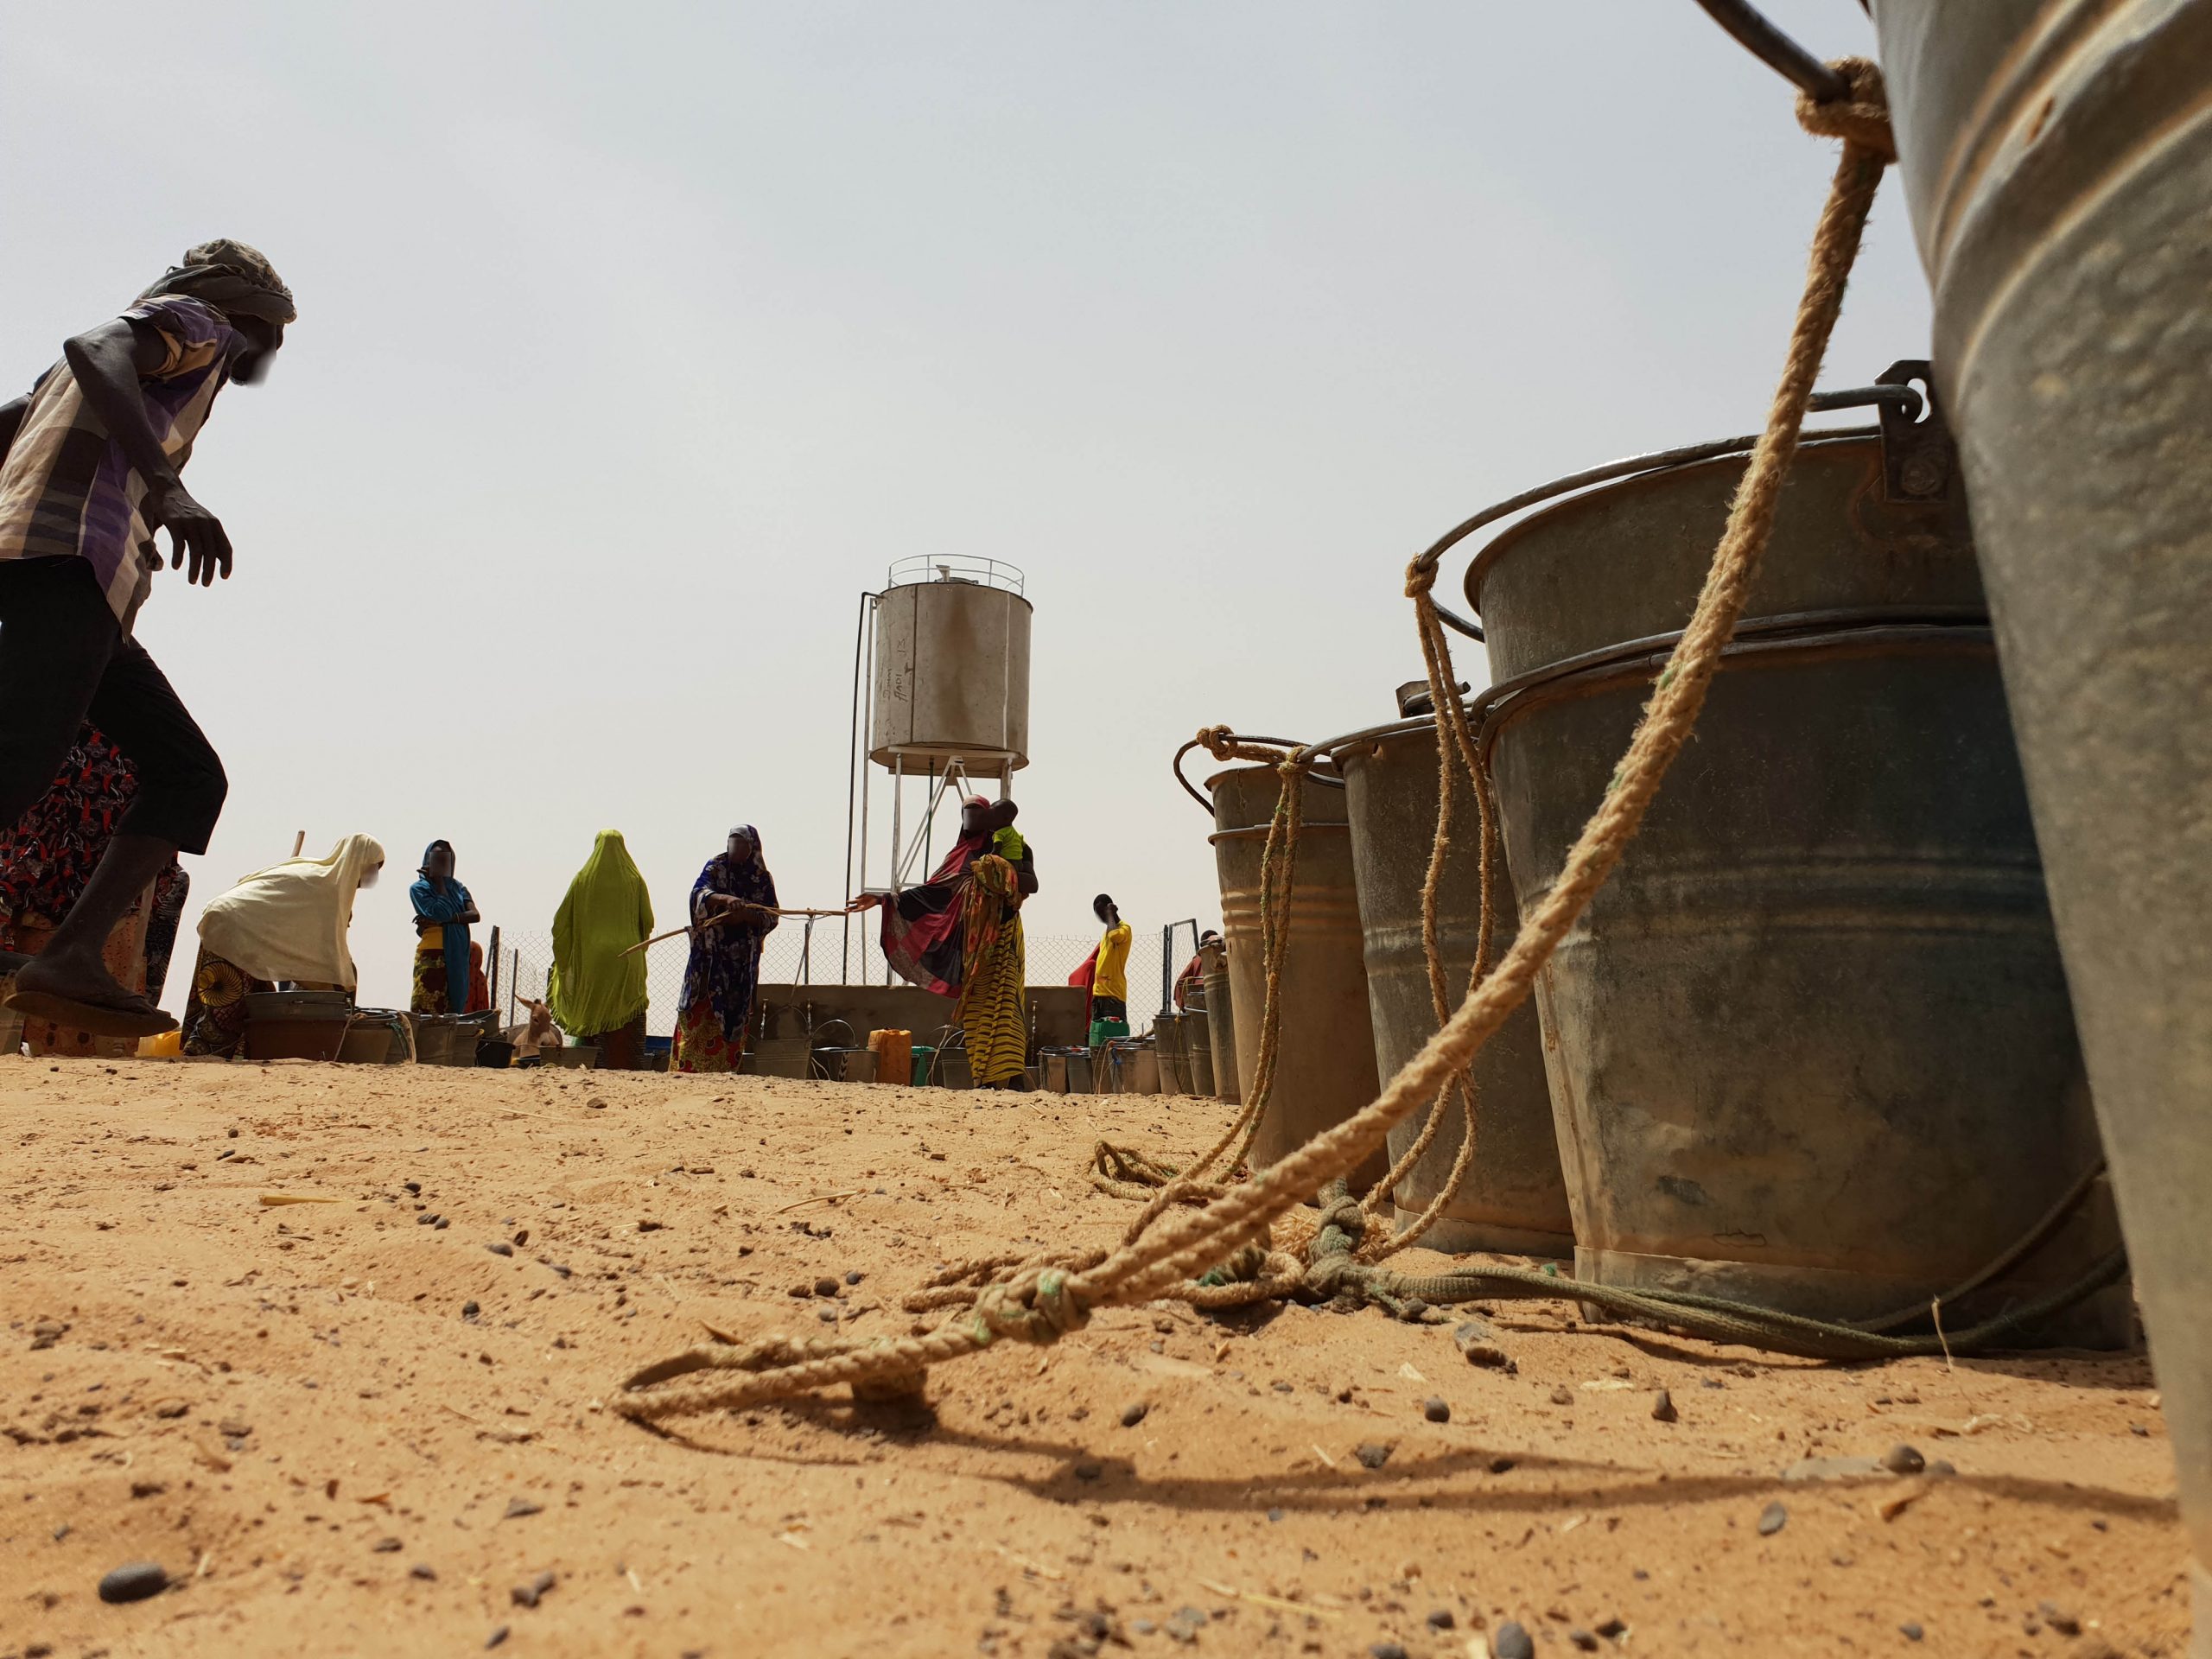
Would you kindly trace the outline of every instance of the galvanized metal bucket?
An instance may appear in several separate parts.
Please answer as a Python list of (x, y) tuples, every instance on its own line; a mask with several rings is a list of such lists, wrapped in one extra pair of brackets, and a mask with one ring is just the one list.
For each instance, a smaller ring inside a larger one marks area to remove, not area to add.
[(1217, 1093), (1209, 1017), (1205, 1009), (1187, 1009), (1182, 1016), (1185, 1065), (1189, 1076), (1190, 1093), (1199, 1097), (1214, 1097)]
[[(1974, 6), (1880, 0), (1874, 6), (1904, 177), (1921, 250), (1936, 289), (1936, 370), (1961, 432), (1961, 461), (1974, 495), (1979, 550), (2052, 901), (2173, 1446), (2202, 1611), (2212, 1605), (2212, 1290), (2203, 1242), (2212, 1232), (2212, 1146), (2202, 1109), (2212, 1065), (2212, 0), (1986, 0)], [(2212, 1656), (2212, 1620), (2201, 1616), (2197, 1652)]]
[[(1674, 770), (1623, 861), (1535, 987), (1581, 1277), (1720, 1294), (1832, 1319), (1877, 1317), (1949, 1291), (2021, 1237), (2100, 1154), (1989, 630), (1978, 620), (1972, 544), (1956, 490), (1900, 500), (1878, 436), (1815, 443), (1793, 471), (1742, 635), (1726, 652), (1685, 760)], [(1609, 779), (1694, 594), (1743, 466), (1739, 456), (1662, 469), (1607, 485), (1525, 518), (1476, 557), (1467, 580), (1500, 671), (1519, 677), (1493, 696), (1483, 729), (1514, 887), (1524, 909), (1544, 893)], [(2077, 1278), (2116, 1241), (2108, 1206), (2093, 1204), (1989, 1291), (1949, 1315), (1960, 1322)], [(2130, 1337), (2124, 1287), (2056, 1319), (2042, 1339), (2113, 1346)]]
[[(1433, 715), (1344, 738), (1326, 746), (1344, 779), (1377, 1065), (1383, 1075), (1395, 1074), (1437, 1031), (1422, 938), (1421, 900), (1439, 807), (1436, 734)], [(1523, 1004), (1481, 1051), (1475, 1061), (1477, 1155), (1460, 1189), (1425, 1236), (1424, 1243), (1446, 1252), (1483, 1250), (1551, 1256), (1570, 1255), (1574, 1243), (1535, 1007)], [(1454, 834), (1442, 874), (1437, 927), (1450, 1007), (1465, 995), (1476, 955), (1480, 904), (1478, 820), (1464, 779), (1455, 794)], [(1447, 1098), (1446, 1122), (1392, 1199), (1401, 1225), (1411, 1221), (1445, 1188), (1464, 1137), (1461, 1108)], [(1519, 918), (1501, 856), (1493, 874), (1492, 962), (1514, 936)], [(1427, 1117), (1427, 1109), (1393, 1129), (1389, 1147), (1394, 1160), (1411, 1147)]]
[(1191, 1093), (1185, 1048), (1185, 1036), (1182, 1015), (1165, 1010), (1156, 1016), (1153, 1027), (1161, 1094), (1185, 1095)]
[[(1378, 1085), (1344, 791), (1303, 779), (1303, 827), (1287, 908), (1287, 950), (1280, 983), (1281, 1020), (1274, 1081), (1251, 1154), (1256, 1166), (1269, 1165), (1374, 1100)], [(1280, 798), (1280, 777), (1271, 766), (1235, 766), (1209, 779), (1217, 830), (1210, 838), (1216, 850), (1232, 1003), (1238, 1017), (1238, 1099), (1249, 1099), (1255, 1072), (1266, 981), (1261, 930), (1262, 869), (1268, 826)], [(1354, 1186), (1370, 1186), (1387, 1168), (1379, 1152), (1354, 1172)]]
[(1210, 944), (1201, 949), (1215, 1093), (1224, 1100), (1240, 1103), (1243, 1098), (1237, 1060), (1237, 1027), (1226, 950), (1218, 944)]

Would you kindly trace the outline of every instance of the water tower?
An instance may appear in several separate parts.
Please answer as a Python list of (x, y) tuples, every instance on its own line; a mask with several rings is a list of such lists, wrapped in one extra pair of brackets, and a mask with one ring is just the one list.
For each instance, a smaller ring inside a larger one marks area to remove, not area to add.
[[(894, 893), (930, 874), (938, 807), (995, 781), (999, 798), (1007, 794), (1013, 772), (1027, 764), (1032, 615), (1021, 570), (994, 559), (921, 556), (893, 564), (883, 592), (863, 594), (856, 642), (849, 792), (848, 889)], [(874, 766), (887, 772), (888, 803), (878, 802), (871, 785)], [(872, 853), (873, 826), (888, 819), (888, 836)], [(853, 930), (848, 922), (844, 973), (852, 974)], [(865, 688), (869, 700), (863, 744), (861, 700)]]

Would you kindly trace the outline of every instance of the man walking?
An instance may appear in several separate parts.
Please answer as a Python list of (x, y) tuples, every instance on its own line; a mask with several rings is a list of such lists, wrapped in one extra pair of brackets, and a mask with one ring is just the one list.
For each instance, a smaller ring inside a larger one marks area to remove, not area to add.
[(1094, 912), (1106, 928), (1096, 950), (1091, 986), (1090, 1046), (1101, 1047), (1110, 1039), (1128, 1036), (1129, 1029), (1127, 1015), (1127, 966), (1133, 931), (1119, 916), (1118, 909), (1109, 895), (1101, 893), (1094, 900)]
[(144, 1036), (171, 1029), (176, 1021), (109, 975), (100, 956), (110, 930), (176, 852), (204, 853), (227, 791), (220, 760), (131, 630), (159, 563), (151, 531), (168, 528), (172, 569), (188, 563), (188, 582), (206, 585), (231, 575), (233, 550), (219, 519), (187, 493), (178, 476), (222, 386), (259, 382), (296, 313), (291, 295), (260, 252), (227, 238), (195, 246), (121, 315), (73, 338), (28, 395), (0, 407), (0, 823), (12, 824), (39, 799), (88, 715), (137, 770), (139, 790), (82, 894), (40, 957), (0, 961), (16, 978), (9, 1007), (101, 1035)]

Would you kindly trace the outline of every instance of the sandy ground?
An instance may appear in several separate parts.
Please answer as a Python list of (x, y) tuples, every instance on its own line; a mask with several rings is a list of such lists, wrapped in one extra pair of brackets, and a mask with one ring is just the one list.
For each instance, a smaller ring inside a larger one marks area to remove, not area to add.
[[(1028, 1243), (1108, 1240), (1129, 1213), (1081, 1176), (1098, 1135), (1188, 1149), (1214, 1128), (1217, 1107), (1155, 1098), (1025, 1099), (746, 1079), (0, 1060), (0, 1108), (12, 1146), (0, 1193), (0, 1655), (621, 1655), (1280, 1654), (1454, 1656), (1512, 1650), (1505, 1620), (1526, 1627), (1537, 1654), (2177, 1654), (2187, 1613), (2171, 1466), (2148, 1367), (2140, 1355), (1826, 1367), (1574, 1322), (1569, 1304), (1500, 1304), (1489, 1319), (1518, 1373), (1471, 1366), (1443, 1327), (1301, 1307), (1224, 1323), (1168, 1306), (1109, 1312), (1052, 1351), (1002, 1350), (935, 1372), (926, 1414), (871, 1417), (841, 1399), (680, 1423), (663, 1439), (601, 1407), (628, 1370), (700, 1339), (702, 1318), (734, 1332), (907, 1330), (897, 1300), (939, 1260)], [(1956, 1474), (1784, 1478), (1801, 1460), (1875, 1458), (1906, 1441)], [(101, 1575), (147, 1559), (175, 1580), (150, 1600), (103, 1605)], [(264, 1208), (275, 1192), (338, 1201)], [(1679, 1421), (1652, 1416), (1663, 1386)]]

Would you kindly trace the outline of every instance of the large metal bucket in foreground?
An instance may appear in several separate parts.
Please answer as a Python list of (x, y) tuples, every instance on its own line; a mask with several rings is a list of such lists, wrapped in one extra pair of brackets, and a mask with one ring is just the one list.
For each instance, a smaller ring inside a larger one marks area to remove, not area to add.
[[(1973, 548), (1956, 499), (1890, 500), (1882, 442), (1872, 435), (1813, 445), (1793, 472), (1742, 637), (1728, 648), (1696, 730), (1620, 864), (1538, 980), (1536, 994), (1582, 1277), (1728, 1296), (1831, 1319), (1882, 1316), (1951, 1290), (2021, 1237), (2096, 1160), (2099, 1147), (1988, 629), (1975, 620)], [(1739, 456), (1647, 473), (1553, 505), (1516, 524), (1478, 556), (1467, 579), (1500, 671), (1522, 676), (1484, 724), (1511, 873), (1524, 909), (1542, 895), (1608, 783), (1716, 543), (1743, 463)], [(2107, 1205), (2090, 1204), (2021, 1266), (1946, 1316), (1957, 1323), (2072, 1281), (2116, 1242)], [(2115, 1344), (2129, 1337), (2126, 1289), (2115, 1287), (2037, 1334), (2044, 1340)]]
[[(1435, 726), (1433, 716), (1342, 740), (1330, 747), (1345, 783), (1378, 1070), (1393, 1075), (1437, 1030), (1422, 938), (1421, 899), (1440, 803)], [(1574, 1242), (1547, 1084), (1541, 1033), (1534, 1006), (1523, 1004), (1476, 1058), (1476, 1157), (1459, 1192), (1443, 1210), (1423, 1241), (1435, 1249), (1566, 1256)], [(1479, 918), (1479, 828), (1474, 803), (1464, 783), (1455, 794), (1454, 823), (1440, 892), (1438, 929), (1449, 1007), (1464, 998), (1475, 958)], [(1445, 1188), (1464, 1136), (1460, 1107), (1447, 1096), (1438, 1136), (1393, 1196), (1399, 1225), (1412, 1221)], [(1493, 868), (1492, 962), (1512, 940), (1519, 918), (1501, 850)], [(1389, 1146), (1394, 1161), (1414, 1143), (1427, 1111), (1393, 1129)]]
[[(1288, 947), (1280, 982), (1281, 1014), (1274, 1080), (1251, 1156), (1255, 1167), (1271, 1164), (1375, 1100), (1378, 1084), (1344, 791), (1308, 779), (1301, 783), (1303, 824), (1287, 906)], [(1214, 804), (1216, 854), (1233, 1006), (1236, 1012), (1239, 1099), (1249, 1099), (1256, 1069), (1267, 982), (1261, 934), (1261, 876), (1268, 827), (1280, 797), (1280, 777), (1271, 766), (1232, 766), (1207, 780)], [(1354, 1188), (1370, 1186), (1387, 1168), (1379, 1152), (1353, 1173)]]
[(2183, 1508), (2197, 1564), (2200, 1655), (2212, 1649), (2212, 1137), (2205, 1125), (2212, 1077), (2212, 0), (1984, 0), (1974, 5), (1878, 0), (1874, 8), (1915, 232), (1936, 288), (1936, 371), (1959, 429), (1989, 600), (2052, 901), (2177, 1460)]

